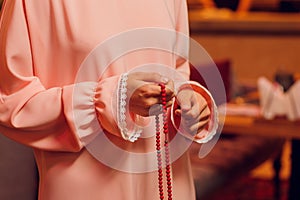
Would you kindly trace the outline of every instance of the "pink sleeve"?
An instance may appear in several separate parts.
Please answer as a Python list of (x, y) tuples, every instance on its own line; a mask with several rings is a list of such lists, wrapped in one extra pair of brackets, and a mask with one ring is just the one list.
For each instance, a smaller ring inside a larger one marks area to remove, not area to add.
[(102, 127), (108, 132), (117, 136), (121, 136), (120, 130), (117, 124), (116, 113), (117, 112), (116, 105), (118, 104), (117, 99), (117, 93), (116, 93), (119, 81), (119, 76), (111, 76), (113, 77), (103, 79), (97, 84), (96, 91), (95, 99), (96, 105), (97, 117)]
[(175, 28), (178, 33), (176, 48), (177, 59), (176, 60), (176, 69), (187, 81), (189, 78), (190, 73), (189, 62), (189, 42), (190, 37), (189, 34), (188, 17), (188, 13), (187, 4), (186, 0), (176, 0), (175, 7)]
[[(30, 38), (27, 26), (26, 16), (24, 10), (22, 1), (12, 1), (7, 1), (1, 17), (0, 42), (0, 132), (14, 140), (32, 147), (48, 150), (61, 151), (79, 151), (83, 146), (82, 138), (89, 135), (92, 135), (99, 131), (99, 124), (97, 120), (93, 98), (94, 96), (94, 89), (98, 83), (92, 82), (86, 82), (74, 85), (70, 85), (63, 87), (45, 88), (38, 77), (34, 76), (34, 65), (32, 61)], [(73, 97), (75, 92), (77, 94), (75, 101)], [(81, 122), (76, 125), (76, 120)]]
[[(182, 36), (178, 38), (182, 38), (178, 42), (177, 46), (178, 50), (177, 49), (178, 54), (183, 56), (177, 58), (177, 64), (176, 68), (186, 80), (189, 80), (190, 73), (189, 52), (188, 53), (189, 48), (188, 46), (190, 41), (189, 40), (188, 14), (188, 12), (186, 0), (177, 0), (177, 5), (175, 13), (176, 21), (176, 29), (181, 35), (186, 35), (186, 39)], [(204, 97), (208, 104), (209, 108), (211, 112), (210, 119), (209, 123), (205, 129), (198, 134), (201, 139), (196, 140), (192, 137), (191, 137), (190, 133), (179, 132), (183, 135), (193, 140), (198, 143), (205, 143), (212, 139), (217, 132), (218, 124), (218, 113), (217, 107), (213, 98), (208, 90), (204, 87), (198, 83), (193, 81), (188, 81), (184, 83), (181, 82), (175, 85), (175, 90), (179, 90), (184, 85), (191, 88), (197, 93), (201, 94)], [(173, 113), (177, 107), (175, 100), (172, 106), (171, 119), (174, 126), (178, 131), (180, 119)]]

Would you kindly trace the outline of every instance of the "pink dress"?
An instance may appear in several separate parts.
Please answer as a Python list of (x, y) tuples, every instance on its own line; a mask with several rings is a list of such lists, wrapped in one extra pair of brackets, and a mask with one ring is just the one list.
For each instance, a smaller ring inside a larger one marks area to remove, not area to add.
[[(33, 148), (40, 174), (39, 195), (40, 200), (105, 200), (109, 199), (118, 200), (148, 200), (159, 199), (158, 191), (157, 172), (152, 170), (135, 173), (127, 166), (126, 170), (120, 170), (100, 161), (87, 147), (94, 139), (101, 135), (126, 152), (143, 153), (155, 150), (154, 137), (143, 137), (132, 143), (123, 139), (118, 128), (112, 104), (116, 97), (115, 93), (121, 74), (144, 63), (157, 63), (170, 66), (173, 58), (171, 54), (160, 51), (145, 50), (140, 52), (131, 52), (109, 64), (109, 68), (102, 73), (98, 81), (90, 81), (94, 74), (84, 72), (79, 75), (84, 77), (77, 78), (82, 65), (90, 66), (96, 63), (95, 58), (87, 59), (96, 47), (104, 43), (114, 36), (129, 30), (151, 27), (167, 30), (175, 30), (188, 35), (187, 13), (186, 2), (182, 0), (153, 0), (149, 1), (131, 0), (8, 0), (4, 4), (1, 20), (0, 40), (0, 132), (12, 139)], [(173, 199), (181, 200), (191, 200), (196, 199), (188, 154), (184, 152), (172, 163)], [(105, 152), (121, 166), (131, 164), (133, 168), (138, 162), (128, 162), (126, 155), (121, 157), (108, 151), (106, 147), (97, 146), (96, 149)], [(173, 67), (184, 77), (188, 77), (189, 69), (187, 62), (178, 62)], [(104, 45), (105, 53), (98, 59), (111, 60), (113, 46)], [(101, 102), (95, 106), (93, 98), (97, 98)], [(174, 43), (177, 39), (169, 38), (170, 42)]]

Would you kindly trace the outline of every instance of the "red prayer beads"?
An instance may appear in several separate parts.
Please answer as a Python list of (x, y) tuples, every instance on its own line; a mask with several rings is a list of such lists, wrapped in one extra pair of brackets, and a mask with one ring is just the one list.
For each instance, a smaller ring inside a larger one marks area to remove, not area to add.
[[(161, 89), (162, 112), (163, 118), (163, 131), (165, 140), (164, 142), (165, 154), (166, 176), (167, 186), (168, 200), (172, 200), (172, 189), (171, 168), (170, 160), (169, 143), (169, 134), (167, 118), (166, 93), (166, 89), (164, 84), (160, 83), (159, 85)], [(156, 131), (156, 148), (157, 154), (158, 174), (159, 191), (160, 199), (162, 200), (164, 199), (163, 182), (163, 177), (162, 160), (161, 147), (161, 143), (159, 115), (155, 115)]]

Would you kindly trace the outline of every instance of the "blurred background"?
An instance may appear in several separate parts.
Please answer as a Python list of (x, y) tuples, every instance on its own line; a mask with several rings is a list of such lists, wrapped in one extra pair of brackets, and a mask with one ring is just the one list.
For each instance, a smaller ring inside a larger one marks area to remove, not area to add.
[[(300, 194), (297, 187), (300, 183), (299, 169), (300, 145), (298, 136), (294, 137), (289, 137), (287, 127), (293, 132), (300, 132), (299, 119), (286, 125), (286, 131), (281, 131), (280, 135), (268, 133), (272, 127), (271, 123), (280, 123), (287, 120), (286, 116), (276, 116), (280, 122), (271, 120), (265, 124), (265, 129), (261, 131), (255, 128), (255, 123), (248, 127), (246, 131), (241, 129), (237, 130), (238, 121), (245, 118), (257, 120), (257, 116), (249, 116), (253, 110), (251, 106), (256, 105), (260, 106), (257, 82), (260, 77), (264, 77), (273, 82), (278, 82), (284, 86), (287, 81), (279, 81), (278, 77), (285, 76), (293, 77), (284, 88), (285, 93), (297, 81), (300, 71), (300, 0), (188, 0), (191, 37), (199, 43), (208, 53), (216, 63), (222, 75), (228, 97), (228, 102), (242, 105), (243, 111), (236, 114), (234, 125), (229, 125), (228, 132), (225, 120), (225, 130), (213, 151), (201, 161), (194, 160), (196, 166), (194, 172), (199, 199), (233, 199), (265, 200), (270, 199), (300, 199)], [(250, 132), (247, 136), (243, 135), (244, 132)], [(299, 100), (295, 103), (300, 105)], [(194, 77), (197, 81), (200, 78)], [(230, 135), (230, 131), (235, 132)]]
[[(300, 199), (300, 191), (297, 187), (300, 183), (300, 163), (300, 146), (297, 131), (300, 132), (299, 119), (292, 123), (284, 116), (271, 120), (264, 120), (262, 116), (253, 115), (253, 107), (259, 109), (260, 104), (257, 83), (259, 77), (265, 77), (272, 82), (276, 81), (285, 86), (284, 93), (299, 79), (300, 67), (300, 0), (188, 0), (189, 18), (191, 37), (203, 47), (215, 62), (222, 76), (225, 86), (228, 103), (242, 106), (243, 110), (234, 116), (228, 125), (225, 120), (225, 126), (220, 139), (211, 153), (203, 159), (199, 159), (197, 144), (192, 145), (190, 152), (198, 200), (289, 200)], [(31, 149), (18, 144), (1, 136), (0, 141), (0, 200), (32, 200), (36, 199), (38, 177)], [(201, 75), (197, 74), (197, 68), (202, 66), (191, 66), (192, 71), (191, 79), (202, 82)], [(285, 84), (287, 79), (278, 79), (278, 77), (288, 77), (293, 77)], [(238, 126), (244, 123), (246, 128)], [(293, 136), (288, 134), (293, 131)], [(274, 123), (278, 128), (274, 129)]]

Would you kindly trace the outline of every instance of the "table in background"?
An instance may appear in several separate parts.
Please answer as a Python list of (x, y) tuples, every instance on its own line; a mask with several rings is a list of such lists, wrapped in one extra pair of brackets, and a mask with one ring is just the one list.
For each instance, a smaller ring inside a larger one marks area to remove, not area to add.
[[(265, 119), (261, 116), (254, 116), (232, 115), (220, 116), (220, 121), (224, 123), (223, 125), (222, 134), (252, 135), (256, 135), (260, 137), (265, 137), (289, 139), (295, 139), (300, 140), (300, 121), (289, 121), (284, 117), (280, 117), (270, 120)], [(281, 154), (274, 161), (273, 166), (275, 173), (274, 178), (275, 194), (275, 199), (279, 199), (280, 195), (280, 178), (279, 174), (281, 167)], [(297, 177), (290, 181), (290, 187), (297, 187), (299, 181)], [(290, 162), (299, 163), (298, 159), (296, 159), (293, 155)], [(291, 176), (295, 176), (295, 173), (292, 169)]]
[(227, 115), (226, 118), (222, 117), (221, 120), (225, 122), (221, 133), (227, 134), (252, 135), (256, 135), (266, 137), (278, 137), (288, 139), (300, 139), (300, 121), (294, 121), (296, 122), (289, 121), (285, 118), (276, 118), (271, 120), (267, 120), (261, 117), (248, 116), (234, 115)]

